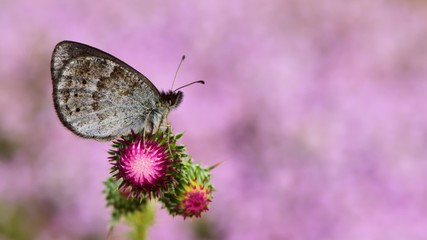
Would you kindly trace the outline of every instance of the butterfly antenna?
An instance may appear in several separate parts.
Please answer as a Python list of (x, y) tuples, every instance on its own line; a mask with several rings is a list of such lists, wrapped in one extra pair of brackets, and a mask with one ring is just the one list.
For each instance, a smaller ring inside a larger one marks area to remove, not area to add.
[(178, 72), (182, 64), (182, 63), (185, 59), (185, 55), (183, 55), (178, 66), (177, 70), (176, 70), (175, 74), (171, 88), (172, 91), (174, 84), (174, 83), (176, 79)]
[(172, 91), (176, 92), (178, 90), (191, 85), (197, 83), (204, 84), (206, 83), (202, 80), (197, 80), (199, 81), (195, 81), (180, 87)]

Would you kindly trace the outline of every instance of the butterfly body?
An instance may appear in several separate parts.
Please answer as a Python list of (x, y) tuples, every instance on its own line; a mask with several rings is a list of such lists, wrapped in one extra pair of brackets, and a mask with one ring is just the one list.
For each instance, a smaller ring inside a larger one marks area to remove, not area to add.
[(156, 130), (161, 124), (165, 122), (170, 111), (178, 106), (182, 101), (183, 93), (179, 91), (160, 92), (146, 77), (125, 63), (109, 54), (84, 44), (68, 41), (64, 41), (57, 44), (53, 52), (51, 67), (53, 86), (53, 98), (56, 111), (62, 123), (75, 134), (87, 138), (92, 138), (102, 141), (114, 139), (127, 134), (133, 129), (138, 130), (143, 128), (147, 131)]

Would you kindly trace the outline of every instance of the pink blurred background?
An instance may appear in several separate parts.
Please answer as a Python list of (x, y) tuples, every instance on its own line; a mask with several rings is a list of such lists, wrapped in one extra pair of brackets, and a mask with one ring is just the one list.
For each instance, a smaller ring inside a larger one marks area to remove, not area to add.
[[(115, 55), (146, 75), (161, 89), (169, 89), (181, 55), (186, 53), (187, 59), (181, 69), (175, 87), (203, 78), (207, 85), (186, 88), (184, 102), (169, 118), (175, 132), (186, 132), (182, 140), (196, 161), (206, 166), (224, 161), (213, 173), (213, 182), (217, 190), (209, 211), (202, 219), (190, 221), (171, 217), (158, 205), (156, 220), (149, 233), (149, 239), (281, 239), (302, 240), (369, 239), (408, 240), (427, 239), (427, 90), (427, 3), (419, 0), (301, 1), (276, 0), (268, 1), (243, 0), (225, 1), (104, 1), (2, 0), (0, 7), (0, 239), (106, 239), (110, 210), (105, 207), (102, 182), (108, 175), (107, 151), (110, 144), (78, 138), (62, 126), (54, 111), (51, 94), (50, 57), (56, 43), (65, 39), (87, 43)], [(121, 225), (114, 234), (114, 239), (126, 239), (126, 226)]]

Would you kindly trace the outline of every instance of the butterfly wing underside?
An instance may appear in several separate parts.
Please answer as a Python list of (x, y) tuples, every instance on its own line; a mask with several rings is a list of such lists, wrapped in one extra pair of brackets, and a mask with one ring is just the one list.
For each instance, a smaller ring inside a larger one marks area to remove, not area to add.
[(160, 99), (160, 94), (156, 87), (143, 75), (125, 63), (111, 55), (102, 51), (84, 44), (68, 41), (64, 41), (57, 44), (54, 50), (51, 63), (51, 69), (53, 85), (53, 98), (56, 111), (62, 123), (75, 134), (87, 138), (92, 138), (102, 141), (110, 140), (129, 133), (131, 129), (139, 129), (145, 126), (147, 117), (156, 110)]

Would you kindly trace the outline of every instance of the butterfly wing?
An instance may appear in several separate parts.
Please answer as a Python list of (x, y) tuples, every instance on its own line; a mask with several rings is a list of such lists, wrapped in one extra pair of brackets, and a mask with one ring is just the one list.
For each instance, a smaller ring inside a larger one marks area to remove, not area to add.
[(159, 110), (160, 93), (154, 85), (143, 75), (125, 63), (109, 54), (95, 48), (76, 42), (64, 41), (57, 44), (54, 50), (51, 63), (51, 69), (53, 84), (53, 98), (56, 111), (62, 123), (75, 134), (87, 138), (92, 138), (103, 141), (110, 140), (129, 133), (131, 129), (139, 129), (145, 126), (148, 118), (162, 118), (162, 114)]

